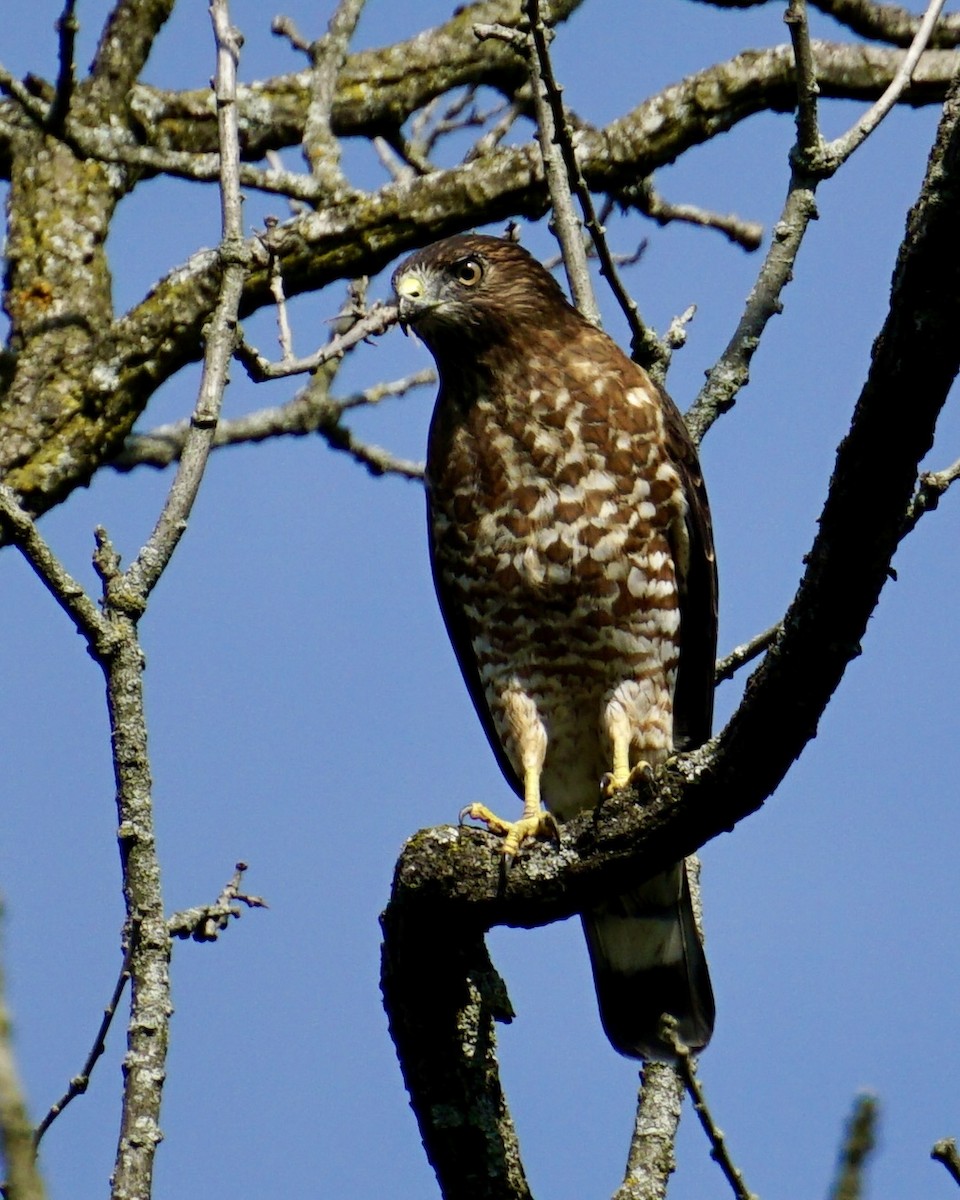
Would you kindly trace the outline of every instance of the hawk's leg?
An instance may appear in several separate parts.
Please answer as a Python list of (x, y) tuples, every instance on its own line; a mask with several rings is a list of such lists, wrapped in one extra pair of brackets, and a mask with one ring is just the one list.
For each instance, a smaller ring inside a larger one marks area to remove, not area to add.
[(559, 828), (552, 814), (542, 808), (540, 797), (540, 766), (526, 768), (524, 782), (524, 806), (521, 818), (517, 821), (511, 822), (498, 817), (484, 805), (476, 803), (467, 806), (460, 813), (461, 822), (467, 817), (483, 822), (490, 832), (503, 837), (502, 853), (508, 864), (515, 857), (524, 841), (532, 837), (547, 837), (559, 842)]
[(609, 705), (604, 715), (606, 730), (612, 752), (613, 769), (605, 774), (601, 781), (602, 796), (608, 798), (642, 778), (646, 779), (651, 776), (654, 763), (663, 757), (655, 747), (645, 746), (639, 759), (631, 768), (630, 761), (630, 751), (634, 735), (630, 722), (625, 717), (622, 698), (615, 693), (615, 702)]

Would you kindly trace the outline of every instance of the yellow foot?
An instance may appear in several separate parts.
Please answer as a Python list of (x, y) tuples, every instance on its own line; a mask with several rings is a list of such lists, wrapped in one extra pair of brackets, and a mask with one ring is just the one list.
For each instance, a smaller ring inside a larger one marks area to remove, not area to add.
[(601, 791), (604, 798), (610, 798), (618, 792), (633, 785), (640, 779), (647, 781), (651, 780), (653, 776), (653, 768), (649, 762), (642, 760), (631, 769), (621, 772), (608, 772), (601, 778)]
[(458, 816), (461, 825), (467, 817), (482, 822), (490, 832), (503, 837), (502, 853), (508, 865), (515, 857), (524, 841), (532, 837), (549, 838), (559, 843), (560, 839), (558, 823), (552, 814), (544, 810), (532, 816), (524, 817), (514, 822), (506, 821), (492, 813), (486, 806), (479, 803), (474, 803), (465, 807)]

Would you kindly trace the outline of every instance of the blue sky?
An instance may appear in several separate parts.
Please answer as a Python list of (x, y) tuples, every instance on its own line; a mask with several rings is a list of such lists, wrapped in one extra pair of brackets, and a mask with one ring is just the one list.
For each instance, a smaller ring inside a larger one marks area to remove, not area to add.
[[(157, 1167), (156, 1200), (250, 1200), (279, 1193), (407, 1200), (436, 1194), (389, 1040), (378, 991), (378, 922), (402, 840), (423, 826), (449, 822), (472, 799), (506, 812), (512, 806), (447, 646), (429, 579), (420, 486), (370, 476), (312, 439), (216, 454), (187, 534), (142, 621), (158, 825), (168, 910), (213, 899), (239, 858), (251, 863), (247, 883), (271, 908), (247, 914), (214, 946), (175, 946), (172, 1045)], [(825, 1195), (842, 1123), (858, 1089), (875, 1091), (882, 1107), (880, 1146), (870, 1173), (872, 1200), (953, 1195), (955, 1186), (927, 1154), (935, 1139), (960, 1133), (956, 845), (958, 772), (956, 610), (960, 500), (951, 493), (902, 548), (863, 647), (802, 758), (764, 810), (703, 850), (708, 949), (718, 1001), (717, 1035), (701, 1063), (707, 1093), (750, 1188), (763, 1197)], [(736, 409), (714, 428), (702, 447), (721, 561), (721, 652), (775, 621), (792, 595), (886, 305), (892, 264), (935, 128), (936, 112), (898, 112), (819, 195), (820, 213)], [(103, 683), (77, 635), (14, 552), (0, 554), (0, 723), (5, 784), (0, 855), (3, 955), (23, 1075), (38, 1118), (82, 1065), (119, 966), (120, 893)], [(534, 1194), (567, 1200), (611, 1193), (620, 1179), (633, 1119), (636, 1066), (611, 1051), (600, 1030), (578, 922), (539, 931), (494, 931), (489, 941), (519, 1017), (500, 1033), (503, 1073)], [(746, 48), (784, 40), (779, 5), (735, 14), (676, 0), (613, 7), (593, 0), (559, 33), (554, 52), (569, 104), (592, 121), (606, 120), (683, 75)], [(684, 408), (731, 332), (759, 262), (713, 234), (632, 219), (613, 225), (616, 250), (650, 244), (627, 278), (646, 318), (660, 329), (693, 301), (699, 310), (667, 383)], [(667, 197), (773, 224), (785, 191), (792, 121), (760, 116), (657, 176)], [(111, 239), (117, 307), (133, 304), (161, 274), (218, 237), (216, 193), (184, 184), (155, 183), (123, 204)], [(43, 531), (71, 569), (92, 587), (92, 526), (104, 523), (128, 561), (150, 532), (170, 477), (143, 469), (123, 478), (106, 472), (43, 521)], [(42, 1156), (53, 1198), (103, 1196), (115, 1146), (123, 1037), (118, 1025), (91, 1087), (47, 1133)], [(146, 78), (167, 86), (202, 86), (214, 68), (205, 6), (183, 3), (158, 43)], [(8, 0), (0, 57), (17, 74), (55, 69), (57, 3)], [(422, 458), (432, 398), (429, 388), (356, 417), (355, 432), (408, 457)], [(395, 330), (343, 366), (339, 393), (429, 365), (427, 352)], [(237, 0), (232, 15), (247, 37), (240, 75), (247, 80), (301, 65), (268, 30), (272, 9)], [(444, 18), (450, 5), (369, 0), (356, 44), (379, 45)], [(728, 1192), (688, 1114), (671, 1197), (711, 1200)], [(314, 349), (343, 294), (337, 288), (291, 305), (296, 349)], [(160, 391), (143, 427), (188, 414), (198, 373), (188, 369)], [(232, 415), (288, 398), (295, 383), (255, 389), (237, 369), (225, 408)], [(938, 469), (960, 455), (960, 422), (954, 397), (927, 466)], [(87, 63), (107, 4), (83, 0), (79, 63)], [(288, 4), (304, 32), (319, 34), (331, 5)], [(825, 131), (835, 135), (855, 119), (859, 105), (825, 105)], [(252, 226), (283, 209), (276, 199), (250, 195), (245, 213)], [(370, 155), (352, 147), (345, 162), (360, 185), (373, 181)], [(524, 227), (524, 241), (541, 256), (553, 252), (545, 228)], [(274, 344), (271, 314), (246, 325), (262, 348)], [(719, 723), (738, 701), (741, 678), (719, 689)], [(623, 324), (605, 301), (609, 331), (622, 338)], [(814, 14), (815, 34), (837, 36), (830, 23)]]

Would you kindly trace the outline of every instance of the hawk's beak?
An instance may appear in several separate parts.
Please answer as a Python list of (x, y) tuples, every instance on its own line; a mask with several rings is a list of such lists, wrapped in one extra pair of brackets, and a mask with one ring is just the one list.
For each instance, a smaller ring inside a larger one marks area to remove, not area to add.
[(426, 310), (434, 305), (429, 297), (426, 282), (418, 271), (411, 271), (400, 276), (394, 280), (394, 291), (397, 298), (399, 314), (398, 321), (405, 333)]

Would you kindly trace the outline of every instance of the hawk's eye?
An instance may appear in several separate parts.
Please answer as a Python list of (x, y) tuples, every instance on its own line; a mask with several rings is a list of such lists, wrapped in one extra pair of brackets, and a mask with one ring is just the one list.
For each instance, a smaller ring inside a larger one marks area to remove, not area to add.
[(472, 287), (479, 283), (483, 275), (483, 266), (477, 258), (471, 257), (462, 260), (454, 265), (453, 272), (458, 282), (467, 287)]

